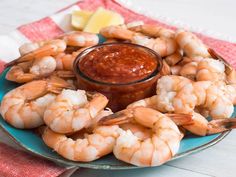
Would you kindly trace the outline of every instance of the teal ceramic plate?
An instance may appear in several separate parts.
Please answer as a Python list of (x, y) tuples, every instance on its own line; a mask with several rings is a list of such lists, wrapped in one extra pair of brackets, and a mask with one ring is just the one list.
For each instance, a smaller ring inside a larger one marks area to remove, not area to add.
[[(55, 152), (46, 146), (39, 136), (34, 133), (33, 131), (29, 130), (22, 130), (14, 128), (5, 122), (1, 116), (0, 119), (0, 125), (3, 130), (18, 144), (30, 152), (34, 154), (64, 165), (83, 167), (97, 169), (107, 169), (109, 170), (114, 169), (118, 170), (119, 169), (128, 169), (141, 168), (120, 161), (116, 159), (113, 155), (109, 155), (95, 161), (87, 163), (75, 162), (67, 160), (61, 157)], [(224, 138), (230, 132), (226, 132), (209, 136), (201, 137), (190, 135), (186, 136), (181, 142), (179, 151), (172, 160), (200, 151), (211, 146), (215, 144)], [(6, 80), (5, 78), (6, 70), (0, 77), (0, 100), (2, 100), (2, 97), (9, 91), (17, 86), (17, 85), (13, 83)], [(235, 117), (236, 112), (235, 110), (234, 115)]]

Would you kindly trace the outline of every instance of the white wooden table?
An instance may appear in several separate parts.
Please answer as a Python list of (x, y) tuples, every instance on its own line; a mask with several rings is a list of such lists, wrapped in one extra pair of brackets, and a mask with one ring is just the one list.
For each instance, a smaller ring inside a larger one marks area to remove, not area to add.
[[(160, 167), (142, 169), (138, 170), (118, 171), (91, 170), (89, 169), (80, 169), (72, 176), (83, 177), (81, 176), (92, 177), (127, 177), (153, 177), (179, 177), (177, 176), (186, 177), (190, 176), (195, 177), (208, 177), (206, 176), (231, 177), (236, 176), (236, 169), (235, 165), (236, 161), (236, 131), (232, 131), (224, 140), (214, 146), (201, 152), (174, 161), (166, 164)], [(235, 9), (236, 5), (235, 1), (231, 0), (224, 1), (216, 0), (210, 0), (206, 2), (204, 0), (200, 0), (195, 2), (191, 1), (179, 0), (178, 3), (168, 0), (150, 1), (152, 0), (141, 1), (135, 0), (139, 3), (134, 4), (134, 0), (126, 0), (125, 3), (141, 11), (145, 10), (150, 12), (152, 14), (160, 16), (168, 16), (168, 20), (174, 20), (178, 22), (180, 21), (184, 21), (197, 29), (198, 28), (207, 29), (214, 33), (215, 35), (224, 34), (222, 38), (230, 37), (231, 40), (236, 40), (236, 28), (235, 19), (236, 13)], [(49, 0), (36, 1), (32, 0), (1, 0), (0, 5), (0, 34), (6, 34), (18, 26), (39, 19), (52, 13), (72, 3), (76, 2), (76, 0)], [(0, 141), (2, 141), (17, 147), (4, 133), (0, 131)], [(140, 9), (141, 6), (144, 9)]]

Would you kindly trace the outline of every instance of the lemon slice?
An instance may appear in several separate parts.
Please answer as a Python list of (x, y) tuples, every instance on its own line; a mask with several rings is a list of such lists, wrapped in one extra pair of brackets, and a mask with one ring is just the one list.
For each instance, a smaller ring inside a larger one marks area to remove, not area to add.
[(71, 23), (73, 27), (79, 30), (85, 29), (84, 28), (88, 21), (91, 16), (92, 16), (93, 12), (88, 11), (84, 10), (76, 10), (78, 11), (73, 11), (72, 14)]
[(113, 25), (117, 25), (124, 24), (124, 18), (119, 14), (115, 12), (108, 10), (105, 9), (101, 7), (99, 8), (98, 8), (92, 16), (91, 16), (84, 29), (85, 32), (98, 33), (99, 33), (100, 29), (107, 26)]

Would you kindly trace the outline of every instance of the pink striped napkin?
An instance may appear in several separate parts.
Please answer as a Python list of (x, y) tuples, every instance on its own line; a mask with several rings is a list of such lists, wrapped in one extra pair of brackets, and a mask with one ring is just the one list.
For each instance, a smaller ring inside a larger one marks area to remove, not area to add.
[(45, 177), (54, 177), (59, 175), (63, 173), (66, 169), (44, 159), (33, 156), (25, 152), (18, 150), (15, 149), (3, 143), (0, 143), (0, 176), (5, 177), (36, 177), (40, 176)]
[[(79, 9), (96, 10), (100, 6), (117, 12), (123, 15), (126, 22), (141, 20), (145, 23), (153, 24), (157, 24), (168, 28), (175, 29), (175, 27), (165, 24), (155, 19), (150, 18), (136, 13), (131, 10), (126, 8), (122, 6), (114, 0), (84, 0), (63, 9), (53, 15), (32, 23), (21, 26), (7, 35), (0, 36), (0, 73), (3, 69), (3, 64), (12, 60), (19, 56), (18, 47), (22, 44), (26, 42), (48, 39), (55, 37), (65, 32), (72, 30), (70, 23), (70, 17), (69, 13), (74, 10)], [(37, 176), (39, 173), (41, 177), (52, 177), (57, 176), (65, 171), (66, 169), (58, 166), (45, 160), (43, 160), (14, 149), (0, 142), (0, 176)], [(236, 44), (206, 36), (198, 33), (197, 35), (210, 47), (212, 48), (226, 59), (231, 64), (236, 67), (236, 60), (234, 60), (236, 53)]]

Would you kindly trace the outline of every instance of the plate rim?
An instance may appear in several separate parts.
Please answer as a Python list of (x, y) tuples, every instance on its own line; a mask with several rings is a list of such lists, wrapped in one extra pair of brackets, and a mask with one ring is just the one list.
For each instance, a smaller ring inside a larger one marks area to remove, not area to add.
[[(127, 170), (131, 169), (148, 168), (146, 167), (141, 167), (132, 165), (124, 162), (125, 165), (117, 165), (97, 164), (92, 164), (84, 162), (80, 162), (72, 161), (65, 159), (57, 159), (41, 154), (37, 152), (33, 149), (25, 145), (19, 141), (6, 129), (2, 123), (0, 123), (0, 129), (2, 129), (7, 135), (10, 139), (11, 139), (18, 145), (29, 153), (42, 158), (42, 157), (46, 159), (54, 162), (61, 166), (70, 167), (78, 167), (94, 169), (113, 170)], [(220, 133), (216, 138), (206, 143), (188, 150), (184, 152), (180, 153), (178, 153), (167, 162), (168, 163), (169, 162), (191, 154), (196, 153), (203, 150), (208, 148), (216, 144), (225, 138), (231, 131), (231, 130)], [(0, 79), (4, 76), (8, 69), (4, 69), (0, 74)], [(1, 116), (0, 118), (4, 121), (5, 121)], [(6, 80), (5, 78), (2, 79)]]
[[(148, 168), (146, 167), (141, 167), (132, 165), (127, 163), (128, 164), (124, 166), (120, 165), (116, 165), (98, 164), (91, 164), (84, 162), (76, 162), (65, 159), (57, 159), (46, 156), (39, 153), (30, 148), (19, 141), (10, 133), (6, 130), (4, 126), (0, 123), (0, 128), (18, 145), (32, 154), (38, 156), (38, 157), (42, 157), (46, 159), (54, 162), (60, 165), (64, 166), (88, 168), (93, 169), (112, 170), (127, 170), (131, 169)], [(198, 146), (194, 148), (178, 154), (178, 153), (166, 163), (178, 159), (185, 156), (199, 152), (208, 148), (216, 144), (225, 138), (231, 131), (230, 129), (229, 131), (227, 131), (220, 133), (221, 134), (212, 140), (202, 145)]]

